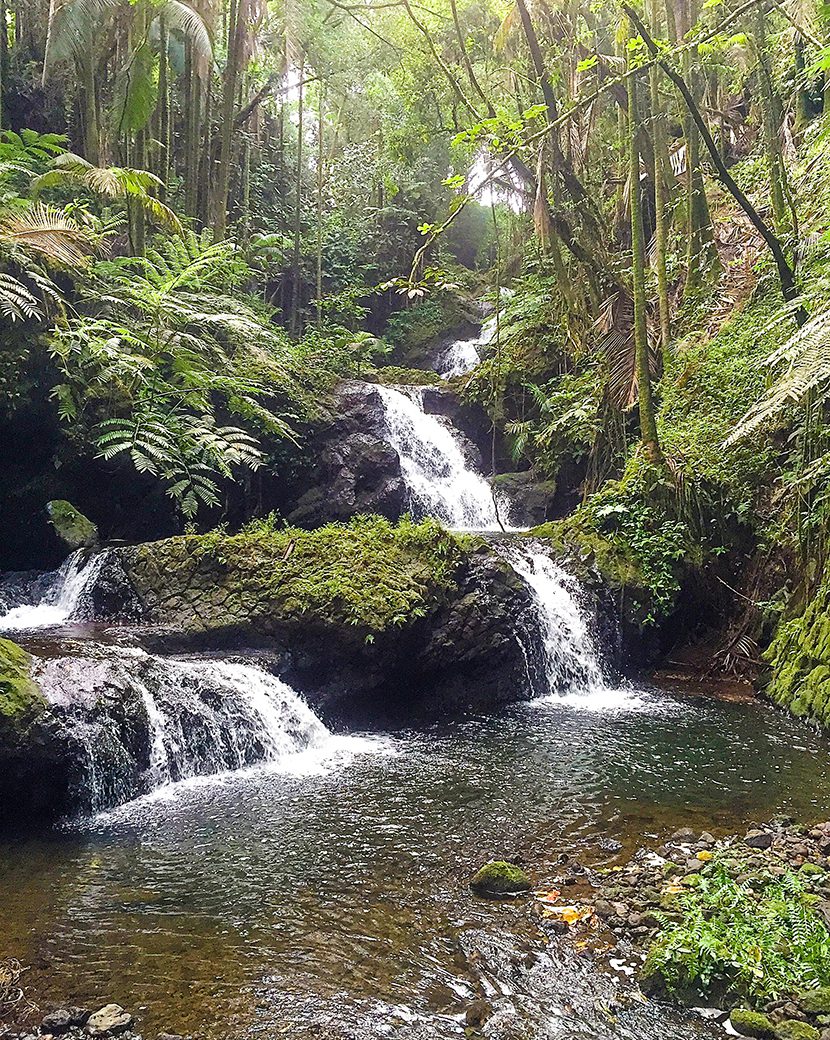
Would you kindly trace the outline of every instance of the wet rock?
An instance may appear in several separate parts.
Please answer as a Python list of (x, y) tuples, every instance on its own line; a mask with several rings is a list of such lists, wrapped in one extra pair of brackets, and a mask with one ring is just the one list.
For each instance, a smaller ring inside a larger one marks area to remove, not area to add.
[(529, 891), (532, 887), (530, 879), (522, 869), (514, 864), (503, 861), (490, 861), (478, 870), (469, 883), (471, 888), (476, 894), (495, 896), (511, 895)]
[(775, 1026), (767, 1015), (749, 1009), (737, 1008), (730, 1012), (730, 1022), (733, 1028), (741, 1035), (761, 1039), (770, 1038), (775, 1035)]
[(748, 831), (744, 838), (744, 842), (748, 847), (765, 850), (770, 848), (773, 842), (773, 836), (770, 832), (755, 828)]
[(44, 1017), (41, 1023), (41, 1033), (56, 1036), (68, 1032), (71, 1027), (76, 1024), (73, 1020), (70, 1011), (63, 1009), (59, 1009), (48, 1014)]
[(683, 843), (691, 843), (695, 841), (696, 837), (696, 832), (690, 828), (686, 827), (677, 829), (672, 835), (670, 839), (674, 842)]
[(186, 1040), (183, 1036), (177, 1034), (161, 1033), (157, 1038), (157, 1040)]
[(95, 1037), (103, 1037), (119, 1035), (128, 1031), (133, 1023), (133, 1017), (118, 1004), (108, 1004), (89, 1016), (86, 1025), (86, 1030), (89, 1035)]
[(716, 841), (715, 837), (708, 831), (701, 832), (697, 842), (705, 847), (710, 847), (714, 845)]

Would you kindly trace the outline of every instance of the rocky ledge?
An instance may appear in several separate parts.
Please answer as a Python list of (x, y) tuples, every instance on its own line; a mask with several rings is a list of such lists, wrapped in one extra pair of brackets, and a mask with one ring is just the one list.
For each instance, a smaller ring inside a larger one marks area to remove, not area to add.
[[(30, 1026), (4, 1030), (2, 1034), (8, 1040), (52, 1040), (58, 1036), (67, 1040), (89, 1040), (93, 1038), (100, 1040), (118, 1037), (122, 1040), (143, 1040), (142, 1035), (135, 1031), (135, 1021), (132, 1014), (118, 1004), (110, 1003), (93, 1011), (82, 1007), (68, 1007), (55, 1009), (43, 1016), (38, 1029), (32, 1030)], [(34, 1006), (27, 1002), (21, 990), (17, 990), (17, 1016), (30, 1022), (35, 1014)], [(186, 1040), (178, 1034), (161, 1033), (154, 1040)], [(2, 992), (0, 990), (0, 1010), (2, 1010)], [(0, 970), (5, 966), (0, 962)]]
[(431, 521), (416, 524), (404, 518), (397, 526), (375, 516), (308, 531), (259, 527), (234, 536), (187, 536), (113, 550), (104, 575), (110, 611), (119, 612), (112, 590), (120, 585), (114, 570), (121, 570), (122, 608), (138, 612), (154, 632), (142, 632), (142, 639), (154, 652), (261, 649), (273, 655), (275, 670), (330, 720), (377, 724), (415, 713), (487, 708), (532, 695), (525, 657), (535, 633), (531, 592), (510, 566), (483, 540), (452, 535)]

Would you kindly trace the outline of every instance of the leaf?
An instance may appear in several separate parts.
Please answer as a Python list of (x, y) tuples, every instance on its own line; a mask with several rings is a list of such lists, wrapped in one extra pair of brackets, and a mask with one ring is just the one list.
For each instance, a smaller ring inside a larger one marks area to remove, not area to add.
[(587, 906), (580, 907), (573, 905), (567, 906), (545, 906), (542, 910), (542, 917), (560, 920), (570, 925), (590, 918), (594, 916), (594, 911), (593, 907)]

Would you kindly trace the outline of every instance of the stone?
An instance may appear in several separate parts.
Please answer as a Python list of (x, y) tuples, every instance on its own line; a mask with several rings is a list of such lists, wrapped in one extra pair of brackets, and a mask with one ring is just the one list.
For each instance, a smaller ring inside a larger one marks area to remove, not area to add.
[(751, 1010), (737, 1007), (730, 1012), (730, 1022), (733, 1028), (741, 1035), (757, 1038), (769, 1038), (775, 1036), (775, 1028), (773, 1023), (767, 1015)]
[(530, 879), (522, 869), (514, 864), (502, 860), (488, 862), (479, 869), (470, 881), (470, 887), (477, 894), (495, 896), (513, 895), (529, 891), (532, 887)]
[(672, 835), (670, 839), (674, 842), (683, 843), (690, 843), (696, 841), (696, 835), (695, 831), (688, 827), (678, 828)]
[(769, 849), (773, 842), (773, 836), (770, 832), (757, 829), (753, 829), (748, 831), (744, 838), (744, 843), (751, 848), (762, 849)]
[(705, 846), (710, 846), (715, 844), (716, 838), (709, 832), (705, 831), (701, 833), (698, 839), (699, 843)]
[(46, 1015), (41, 1022), (41, 1032), (44, 1034), (59, 1035), (68, 1032), (74, 1023), (70, 1012), (65, 1009), (59, 1009)]
[(93, 548), (98, 544), (99, 538), (97, 526), (66, 500), (52, 500), (46, 504), (46, 510), (55, 533), (66, 548), (72, 551), (83, 548)]
[(821, 1035), (818, 1029), (803, 1021), (794, 1019), (788, 1019), (778, 1024), (775, 1029), (775, 1037), (779, 1040), (820, 1040)]
[(818, 1015), (823, 1014), (830, 1013), (830, 987), (825, 986), (817, 989), (803, 992), (798, 998), (798, 1002), (802, 1010), (809, 1013)]
[(86, 1023), (86, 1030), (89, 1035), (95, 1037), (102, 1037), (118, 1035), (129, 1030), (133, 1023), (133, 1017), (118, 1004), (108, 1004), (91, 1014)]

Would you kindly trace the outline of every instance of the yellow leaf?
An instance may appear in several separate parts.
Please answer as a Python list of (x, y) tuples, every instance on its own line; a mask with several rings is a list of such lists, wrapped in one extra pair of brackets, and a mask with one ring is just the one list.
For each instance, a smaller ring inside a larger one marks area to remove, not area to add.
[(544, 907), (542, 911), (543, 916), (547, 918), (553, 918), (564, 921), (569, 924), (588, 919), (593, 916), (594, 912), (592, 907), (563, 906), (559, 907)]
[(701, 850), (696, 854), (696, 858), (700, 861), (706, 862), (710, 861), (714, 858), (714, 854), (710, 851), (705, 850)]

